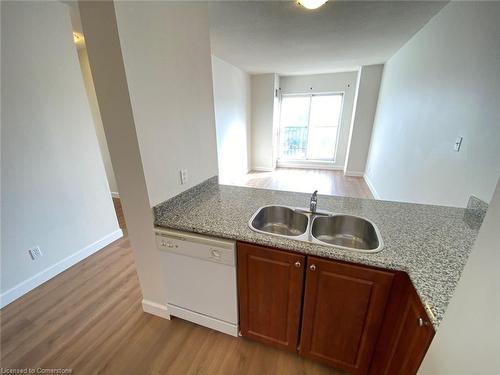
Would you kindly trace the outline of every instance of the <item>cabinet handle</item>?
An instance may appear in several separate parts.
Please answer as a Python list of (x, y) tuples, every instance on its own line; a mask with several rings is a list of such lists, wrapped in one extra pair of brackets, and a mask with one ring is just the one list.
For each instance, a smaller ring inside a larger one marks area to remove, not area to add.
[(428, 326), (429, 324), (428, 322), (421, 317), (418, 318), (418, 323), (419, 327)]
[(294, 263), (296, 264), (294, 264), (296, 268), (300, 268), (301, 267), (301, 263), (298, 261), (296, 262)]
[(316, 270), (316, 266), (313, 264), (311, 265), (309, 266), (311, 267), (309, 267), (311, 271), (315, 271)]

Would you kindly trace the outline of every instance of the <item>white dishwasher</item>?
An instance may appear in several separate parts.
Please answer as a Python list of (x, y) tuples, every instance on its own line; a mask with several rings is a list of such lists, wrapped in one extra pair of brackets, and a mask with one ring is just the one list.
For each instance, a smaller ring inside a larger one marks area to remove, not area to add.
[(236, 243), (233, 241), (172, 230), (155, 228), (157, 246), (162, 252), (162, 263), (166, 288), (167, 306), (169, 314), (219, 331), (234, 336), (238, 336), (238, 316), (236, 266)]

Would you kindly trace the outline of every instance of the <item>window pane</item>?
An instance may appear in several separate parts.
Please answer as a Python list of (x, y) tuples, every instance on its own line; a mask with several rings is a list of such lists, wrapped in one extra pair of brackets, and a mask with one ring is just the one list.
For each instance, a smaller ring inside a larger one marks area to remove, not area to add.
[(316, 127), (318, 128), (310, 127), (308, 136), (307, 155), (307, 159), (316, 160), (333, 160), (335, 151), (337, 132), (338, 127)]
[(281, 127), (308, 127), (308, 117), (310, 97), (306, 96), (286, 96), (282, 98), (281, 107), (281, 116), (280, 123)]
[(306, 155), (307, 136), (308, 130), (306, 127), (287, 127), (281, 129), (280, 137), (281, 143), (280, 148), (281, 152), (280, 159), (288, 160), (295, 159), (305, 159)]
[(312, 97), (311, 107), (310, 122), (310, 127), (325, 126), (338, 126), (339, 124), (342, 102), (343, 95), (339, 94), (334, 95), (316, 95)]

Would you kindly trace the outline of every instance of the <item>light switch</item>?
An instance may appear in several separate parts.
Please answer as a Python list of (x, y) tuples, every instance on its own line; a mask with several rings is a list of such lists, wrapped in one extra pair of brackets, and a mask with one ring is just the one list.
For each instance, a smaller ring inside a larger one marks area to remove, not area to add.
[(457, 137), (454, 147), (454, 150), (458, 152), (459, 151), (460, 151), (461, 146), (463, 138), (464, 137)]
[(185, 184), (188, 180), (188, 174), (187, 169), (184, 169), (180, 170), (180, 176), (181, 184)]

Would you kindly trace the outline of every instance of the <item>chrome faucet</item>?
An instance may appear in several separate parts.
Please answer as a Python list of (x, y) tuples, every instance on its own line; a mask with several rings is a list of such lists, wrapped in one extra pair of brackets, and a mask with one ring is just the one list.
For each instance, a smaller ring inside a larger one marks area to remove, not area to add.
[(317, 205), (317, 195), (318, 191), (316, 190), (315, 190), (312, 195), (310, 201), (310, 212), (312, 213), (316, 213)]

